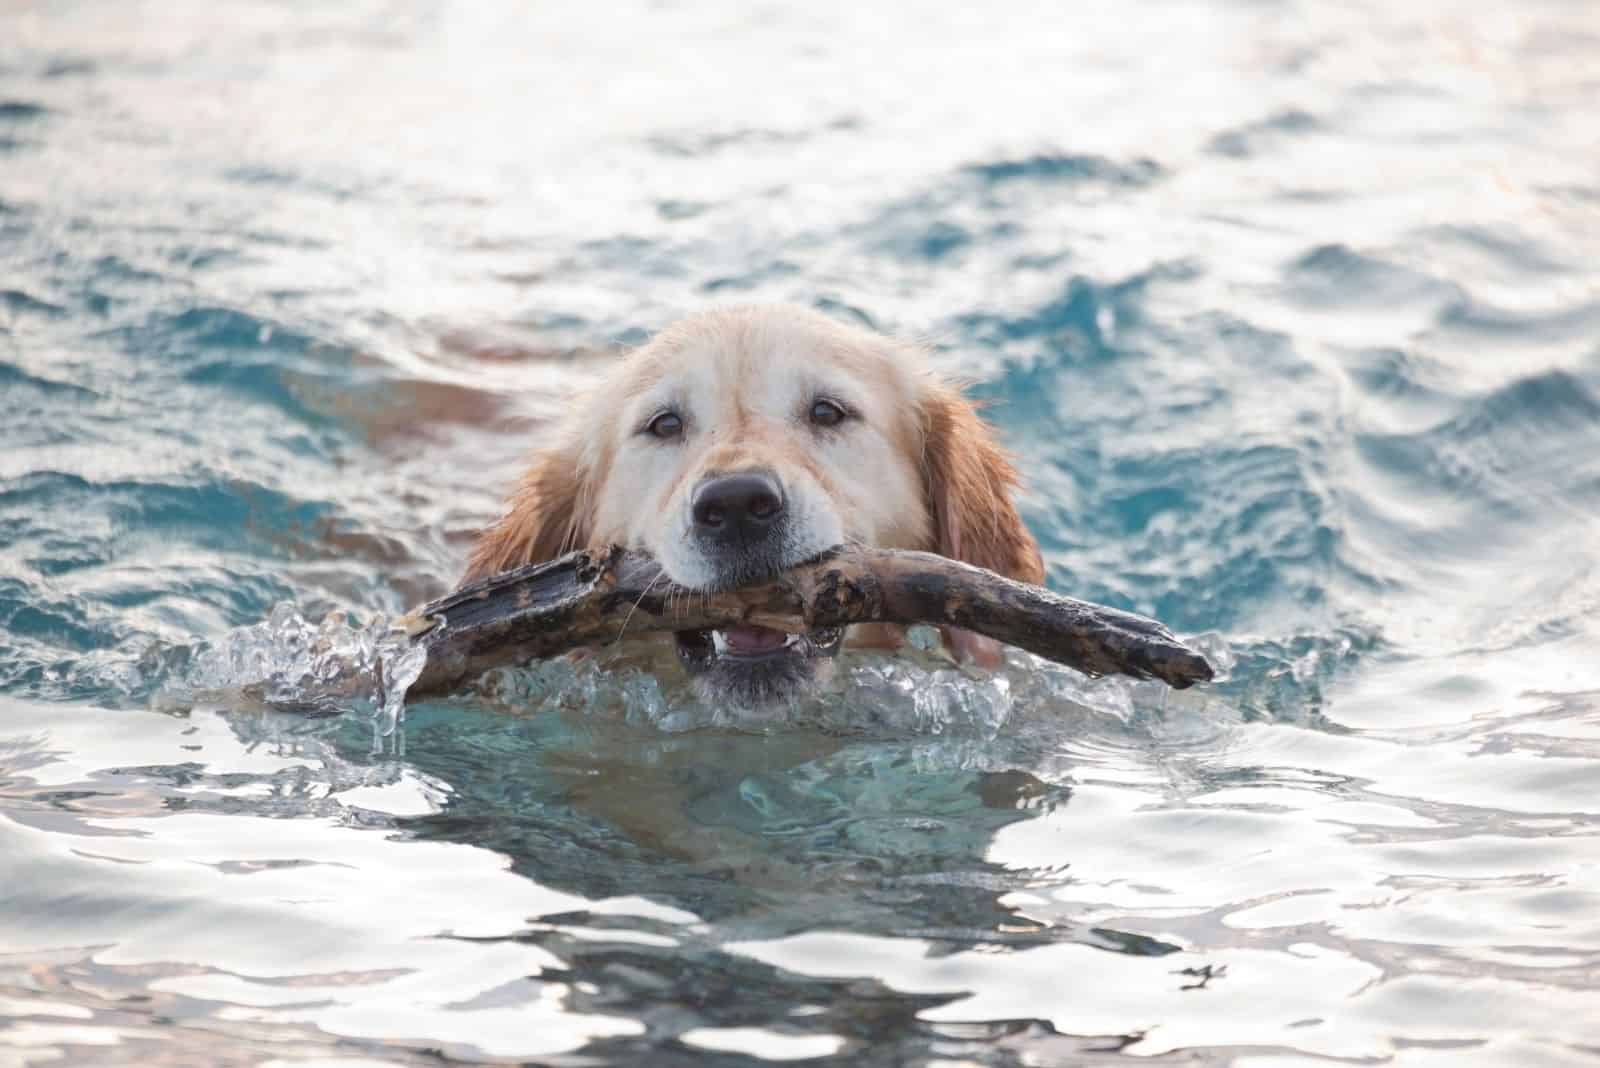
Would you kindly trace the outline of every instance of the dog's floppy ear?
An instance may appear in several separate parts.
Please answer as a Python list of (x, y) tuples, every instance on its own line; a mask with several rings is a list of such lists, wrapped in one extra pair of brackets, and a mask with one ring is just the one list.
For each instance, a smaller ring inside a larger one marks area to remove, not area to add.
[[(924, 480), (934, 528), (935, 550), (941, 555), (983, 567), (1021, 582), (1042, 583), (1045, 573), (1037, 543), (1024, 524), (1010, 496), (1018, 481), (1016, 470), (971, 402), (950, 386), (939, 384), (926, 388), (921, 405)], [(1000, 649), (991, 639), (949, 627), (945, 637), (955, 655), (995, 667), (1000, 661)]]
[(537, 456), (508, 500), (504, 515), (478, 536), (463, 583), (526, 564), (551, 560), (575, 548), (585, 546), (589, 538), (589, 495), (585, 490), (585, 478), (577, 457), (564, 450), (553, 450)]

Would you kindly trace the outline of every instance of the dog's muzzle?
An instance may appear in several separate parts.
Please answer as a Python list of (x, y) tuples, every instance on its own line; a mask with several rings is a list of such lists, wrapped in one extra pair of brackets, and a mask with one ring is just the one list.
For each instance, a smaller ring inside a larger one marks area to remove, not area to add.
[(790, 529), (790, 518), (783, 486), (773, 473), (762, 468), (730, 473), (719, 473), (706, 477), (696, 488), (690, 502), (692, 539), (709, 575), (708, 588), (729, 589), (772, 579), (790, 563), (786, 558)]
[[(693, 539), (710, 577), (707, 587), (729, 589), (769, 581), (794, 563), (787, 495), (775, 474), (765, 468), (709, 475), (696, 488), (690, 503)], [(796, 634), (758, 626), (745, 625), (721, 630), (679, 632), (676, 649), (685, 668), (715, 697), (729, 698), (744, 704), (758, 704), (793, 692), (813, 680), (819, 662), (836, 654), (843, 640), (843, 627), (820, 628)]]

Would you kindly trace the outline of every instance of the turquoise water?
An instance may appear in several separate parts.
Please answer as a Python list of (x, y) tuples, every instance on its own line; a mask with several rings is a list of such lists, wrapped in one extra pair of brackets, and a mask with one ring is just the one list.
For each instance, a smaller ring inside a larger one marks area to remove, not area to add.
[[(1600, 1063), (1600, 47), (1592, 4), (1188, 2), (923, 8), (642, 4), (500, 10), (459, 2), (321, 7), (227, 3), (13, 5), (0, 28), (0, 1064), (434, 1064), (444, 1060), (633, 1065), (1540, 1064)], [(1024, 504), (1057, 590), (1160, 616), (1228, 668), (1218, 685), (1176, 695), (1016, 659), (998, 678), (967, 680), (929, 663), (855, 660), (830, 698), (761, 722), (732, 722), (633, 660), (507, 673), (462, 699), (416, 706), (390, 735), (367, 701), (264, 710), (261, 676), (290, 695), (315, 689), (292, 640), (306, 618), (355, 643), (362, 624), (445, 591), (539, 431), (613, 349), (696, 307), (788, 299), (933, 342), (944, 369), (975, 380), (1029, 482)]]

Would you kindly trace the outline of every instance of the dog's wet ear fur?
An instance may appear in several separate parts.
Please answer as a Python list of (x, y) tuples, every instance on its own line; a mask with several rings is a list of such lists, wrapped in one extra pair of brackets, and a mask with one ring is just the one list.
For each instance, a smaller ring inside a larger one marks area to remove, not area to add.
[[(1037, 543), (1024, 524), (1010, 496), (1019, 479), (1016, 470), (971, 401), (949, 385), (935, 384), (925, 390), (921, 405), (924, 480), (933, 522), (936, 552), (1027, 583), (1042, 583), (1045, 573)], [(999, 646), (989, 639), (953, 628), (946, 628), (946, 641), (958, 658), (974, 660), (987, 666), (997, 666), (1001, 658)]]
[(1025, 526), (1012, 501), (1011, 492), (1018, 483), (1017, 472), (972, 403), (951, 387), (937, 386), (930, 389), (922, 404), (925, 481), (937, 538), (936, 552), (1032, 584), (1043, 580), (1043, 567), (1036, 541)]
[(589, 543), (589, 494), (585, 492), (585, 478), (577, 458), (563, 449), (540, 454), (525, 473), (507, 503), (507, 509), (500, 519), (480, 534), (472, 552), (464, 583), (526, 564), (550, 560)]

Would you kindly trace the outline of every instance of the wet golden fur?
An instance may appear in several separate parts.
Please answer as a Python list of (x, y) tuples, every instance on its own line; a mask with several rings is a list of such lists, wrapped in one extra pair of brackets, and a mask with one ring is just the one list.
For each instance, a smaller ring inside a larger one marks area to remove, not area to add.
[[(841, 541), (938, 552), (1031, 583), (1044, 579), (1039, 552), (1010, 499), (1018, 474), (969, 400), (928, 369), (922, 350), (801, 308), (778, 305), (724, 309), (681, 320), (623, 358), (537, 449), (503, 516), (482, 533), (472, 553), (467, 579), (555, 557), (571, 549), (621, 544), (653, 553), (680, 585), (702, 585), (705, 571), (685, 532), (689, 494), (707, 474), (761, 466), (778, 474), (791, 499), (797, 530), (795, 551), (802, 559)], [(834, 434), (806, 424), (803, 413), (818, 393), (846, 397), (856, 417)], [(665, 402), (684, 409), (687, 428), (680, 443), (664, 444), (639, 431), (651, 411)], [(947, 636), (957, 655), (993, 663), (999, 651), (985, 639), (959, 632)]]

